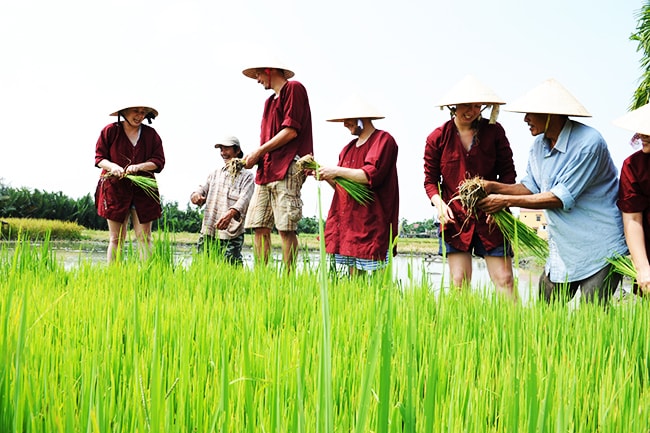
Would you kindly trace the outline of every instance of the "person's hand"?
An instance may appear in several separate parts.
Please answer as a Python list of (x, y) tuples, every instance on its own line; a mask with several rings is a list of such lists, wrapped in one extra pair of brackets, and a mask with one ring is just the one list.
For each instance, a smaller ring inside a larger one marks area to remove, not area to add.
[(331, 180), (335, 179), (338, 175), (338, 172), (337, 167), (332, 167), (320, 166), (318, 170), (318, 179), (321, 180)]
[(255, 150), (242, 158), (245, 162), (245, 166), (243, 166), (247, 169), (250, 169), (258, 163), (262, 155), (261, 154), (259, 150)]
[(507, 201), (503, 195), (494, 194), (490, 194), (485, 198), (480, 200), (477, 205), (481, 210), (488, 214), (491, 214), (499, 211), (507, 207)]
[(449, 206), (440, 199), (436, 205), (435, 205), (438, 212), (438, 217), (440, 224), (444, 226), (448, 222), (455, 222), (455, 217), (453, 212)]
[(224, 230), (227, 229), (231, 222), (233, 218), (237, 217), (240, 213), (236, 210), (231, 208), (230, 210), (216, 222), (215, 227), (220, 230)]
[(202, 206), (205, 202), (206, 201), (206, 197), (198, 193), (194, 192), (190, 197), (190, 201), (194, 204), (198, 206)]
[(141, 171), (142, 165), (140, 164), (136, 164), (132, 165), (128, 165), (126, 168), (126, 174), (135, 174)]
[(108, 175), (120, 178), (124, 176), (125, 172), (123, 168), (117, 164), (113, 163), (108, 171), (107, 169)]
[(646, 294), (650, 294), (650, 268), (638, 271), (636, 281), (639, 287), (642, 291), (644, 295)]

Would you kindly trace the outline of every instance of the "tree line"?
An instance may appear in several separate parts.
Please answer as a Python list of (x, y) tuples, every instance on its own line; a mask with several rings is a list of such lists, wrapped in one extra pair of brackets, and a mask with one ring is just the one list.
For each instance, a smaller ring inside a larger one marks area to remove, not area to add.
[[(90, 193), (78, 199), (71, 198), (60, 192), (49, 192), (37, 189), (30, 189), (25, 187), (15, 188), (6, 185), (0, 178), (0, 218), (28, 218), (57, 220), (74, 222), (88, 229), (97, 230), (107, 230), (107, 224), (105, 219), (97, 215), (94, 198)], [(198, 233), (201, 228), (203, 213), (201, 209), (187, 203), (185, 210), (180, 209), (176, 201), (167, 202), (162, 198), (163, 216), (154, 223), (153, 230), (163, 229), (172, 232), (183, 232)], [(435, 236), (436, 225), (432, 219), (421, 222), (408, 223), (404, 218), (401, 222), (400, 236), (409, 237), (431, 237)], [(319, 226), (317, 217), (303, 217), (298, 226), (298, 233), (314, 234), (318, 233)]]

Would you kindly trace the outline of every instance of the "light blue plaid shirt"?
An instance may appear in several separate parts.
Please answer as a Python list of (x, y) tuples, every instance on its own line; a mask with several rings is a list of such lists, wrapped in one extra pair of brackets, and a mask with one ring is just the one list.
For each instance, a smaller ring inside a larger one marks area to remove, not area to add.
[(563, 208), (545, 210), (548, 225), (550, 254), (545, 267), (551, 281), (557, 283), (579, 281), (594, 274), (607, 265), (605, 259), (616, 254), (628, 254), (624, 235), (621, 215), (616, 205), (618, 190), (618, 175), (606, 143), (600, 133), (591, 127), (568, 119), (559, 136), (554, 148), (550, 149), (550, 143), (543, 134), (537, 136), (530, 151), (526, 173), (521, 183), (533, 193), (550, 191), (563, 202)]

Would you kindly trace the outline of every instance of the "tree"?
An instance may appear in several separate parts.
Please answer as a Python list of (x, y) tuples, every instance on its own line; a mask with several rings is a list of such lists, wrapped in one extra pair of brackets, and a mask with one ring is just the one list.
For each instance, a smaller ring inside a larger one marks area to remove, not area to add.
[(637, 25), (636, 32), (630, 36), (630, 40), (638, 42), (637, 52), (642, 52), (641, 64), (642, 74), (639, 85), (635, 92), (630, 106), (630, 110), (636, 109), (650, 102), (650, 0), (646, 0), (644, 4), (637, 14)]

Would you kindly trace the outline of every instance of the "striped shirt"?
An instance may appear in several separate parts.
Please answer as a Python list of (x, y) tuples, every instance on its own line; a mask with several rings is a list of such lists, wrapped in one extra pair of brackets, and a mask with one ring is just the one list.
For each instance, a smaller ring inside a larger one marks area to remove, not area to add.
[[(193, 192), (206, 197), (201, 233), (210, 236), (217, 236), (221, 239), (232, 239), (244, 233), (244, 222), (254, 188), (254, 175), (251, 170), (243, 169), (233, 180), (226, 166), (216, 170), (208, 176), (206, 183)], [(224, 214), (233, 208), (238, 211), (240, 215), (239, 221), (233, 218), (227, 230), (216, 230), (215, 225)]]

